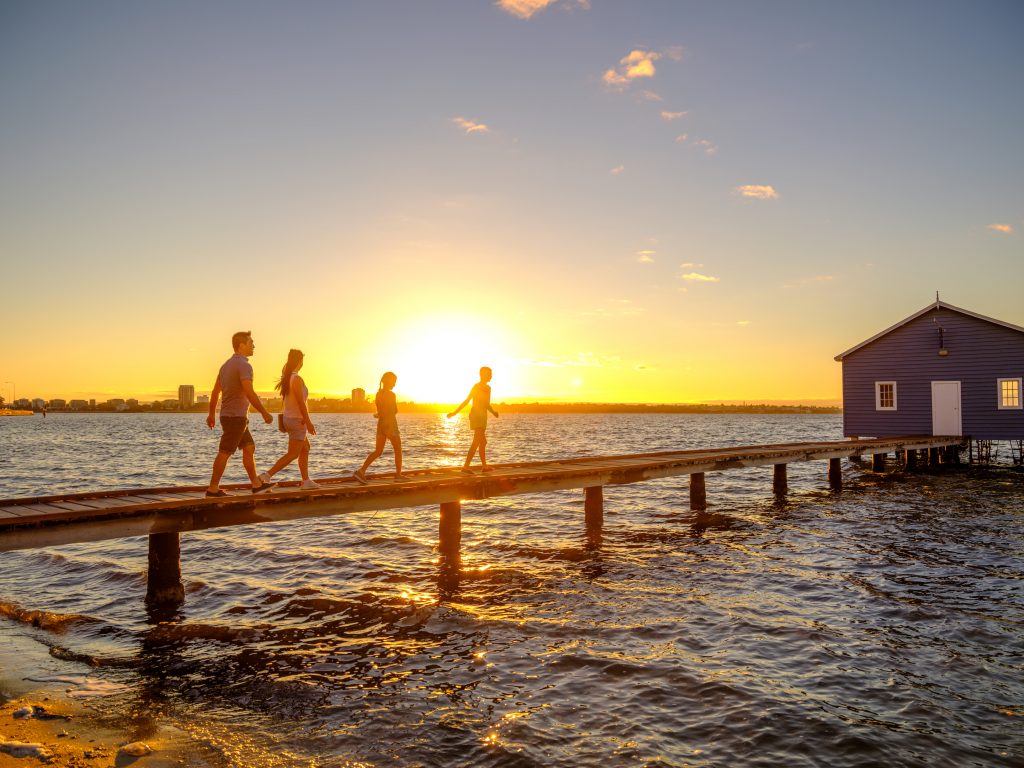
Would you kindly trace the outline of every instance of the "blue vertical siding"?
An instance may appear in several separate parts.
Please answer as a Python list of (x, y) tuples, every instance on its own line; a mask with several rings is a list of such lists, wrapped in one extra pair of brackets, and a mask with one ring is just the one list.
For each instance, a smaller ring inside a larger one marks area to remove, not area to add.
[[(843, 358), (844, 435), (880, 437), (932, 433), (931, 381), (961, 381), (962, 434), (978, 439), (1024, 439), (1024, 410), (999, 410), (997, 395), (997, 378), (1024, 377), (1024, 333), (944, 308), (926, 313)], [(875, 411), (875, 381), (897, 381), (897, 411)], [(949, 352), (948, 357), (940, 357), (936, 317), (944, 330), (944, 346)]]

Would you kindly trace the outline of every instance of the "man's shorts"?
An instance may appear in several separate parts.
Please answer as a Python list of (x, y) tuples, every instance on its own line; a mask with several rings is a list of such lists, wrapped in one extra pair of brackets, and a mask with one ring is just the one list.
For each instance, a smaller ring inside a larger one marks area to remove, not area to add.
[(305, 421), (300, 417), (294, 417), (286, 416), (284, 419), (284, 426), (290, 440), (303, 441), (307, 438), (307, 429), (305, 425)]
[(255, 443), (248, 428), (248, 417), (229, 417), (221, 416), (220, 421), (223, 432), (220, 442), (219, 451), (224, 453), (233, 454), (238, 448)]

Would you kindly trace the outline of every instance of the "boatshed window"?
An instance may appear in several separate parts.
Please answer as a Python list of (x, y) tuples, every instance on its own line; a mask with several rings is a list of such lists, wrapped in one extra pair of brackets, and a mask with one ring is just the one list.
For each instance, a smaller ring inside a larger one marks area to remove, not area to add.
[(876, 406), (876, 410), (896, 410), (896, 382), (892, 381), (886, 382), (875, 382)]
[(997, 380), (998, 392), (998, 409), (1022, 409), (1022, 378), (1001, 378)]

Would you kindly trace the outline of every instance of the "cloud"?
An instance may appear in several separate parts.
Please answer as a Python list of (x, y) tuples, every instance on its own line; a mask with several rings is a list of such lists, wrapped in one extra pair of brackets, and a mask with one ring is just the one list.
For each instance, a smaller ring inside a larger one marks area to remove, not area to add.
[(793, 283), (788, 283), (783, 286), (785, 288), (802, 288), (809, 285), (829, 283), (836, 279), (834, 275), (816, 275), (811, 277), (803, 278)]
[(675, 61), (680, 61), (683, 57), (684, 50), (682, 46), (674, 46), (664, 49), (664, 55)]
[(988, 225), (988, 228), (994, 231), (999, 232), (1005, 234), (1012, 234), (1014, 230), (1012, 226), (1013, 225), (996, 223)]
[(660, 53), (635, 49), (620, 60), (618, 69), (608, 69), (603, 76), (603, 80), (607, 85), (615, 87), (624, 87), (636, 79), (653, 77), (656, 71), (654, 61), (662, 57)]
[(744, 327), (749, 325), (751, 321), (747, 320), (739, 320), (735, 322), (737, 326), (742, 326)]
[(741, 185), (736, 188), (737, 192), (744, 197), (762, 200), (770, 200), (777, 199), (778, 195), (775, 189), (770, 185)]
[(637, 252), (638, 262), (640, 263), (647, 264), (654, 263), (655, 259), (653, 257), (656, 251), (650, 250), (642, 250)]
[[(557, 0), (497, 0), (497, 5), (506, 12), (521, 19), (529, 19), (537, 13), (557, 3)], [(588, 11), (590, 7), (590, 0), (572, 0), (574, 1), (561, 3), (562, 5), (573, 8), (577, 7)]]
[(454, 123), (464, 130), (466, 134), (479, 133), (486, 133), (490, 132), (490, 128), (485, 124), (475, 122), (461, 117), (452, 118), (452, 122)]
[(701, 269), (704, 265), (701, 263), (692, 263), (688, 262), (680, 265), (680, 269)]
[(678, 143), (685, 143), (688, 139), (688, 134), (684, 133), (678, 135), (675, 140)]
[(685, 111), (673, 112), (669, 111), (661, 111), (660, 114), (663, 120), (670, 121), (679, 119), (689, 114)]
[(699, 139), (694, 142), (692, 146), (697, 147), (702, 149), (706, 155), (711, 156), (717, 155), (718, 151), (718, 147), (711, 141), (704, 139)]
[(681, 279), (690, 282), (719, 282), (720, 278), (716, 276), (705, 275), (697, 272), (692, 272), (681, 275)]
[(650, 90), (644, 90), (638, 95), (643, 99), (647, 101), (656, 102), (662, 102), (663, 98), (655, 92)]
[(618, 175), (625, 171), (625, 165), (620, 165), (610, 169), (610, 173), (614, 175)]

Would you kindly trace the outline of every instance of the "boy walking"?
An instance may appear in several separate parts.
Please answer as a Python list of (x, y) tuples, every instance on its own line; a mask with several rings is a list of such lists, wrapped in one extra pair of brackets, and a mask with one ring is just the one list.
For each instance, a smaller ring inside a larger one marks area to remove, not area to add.
[(251, 492), (255, 494), (271, 490), (277, 483), (261, 481), (257, 474), (255, 464), (255, 443), (249, 431), (247, 416), (250, 404), (262, 415), (265, 423), (270, 424), (273, 419), (253, 389), (253, 369), (247, 359), (254, 354), (255, 347), (250, 331), (235, 333), (232, 337), (233, 354), (221, 367), (210, 397), (207, 425), (212, 430), (215, 424), (218, 399), (223, 396), (220, 411), (220, 421), (223, 433), (220, 441), (218, 453), (214, 461), (210, 483), (206, 492), (206, 497), (223, 497), (229, 495), (218, 486), (229, 459), (238, 448), (242, 448), (242, 462), (252, 484)]
[(487, 366), (479, 368), (480, 381), (474, 385), (466, 399), (452, 412), (448, 414), (448, 418), (452, 418), (468, 404), (472, 401), (469, 416), (470, 426), (473, 431), (474, 435), (462, 472), (466, 474), (474, 474), (469, 468), (474, 455), (478, 450), (483, 473), (491, 471), (486, 459), (486, 430), (489, 411), (497, 418), (499, 414), (490, 405), (491, 390), (489, 383), (492, 377), (492, 370)]

